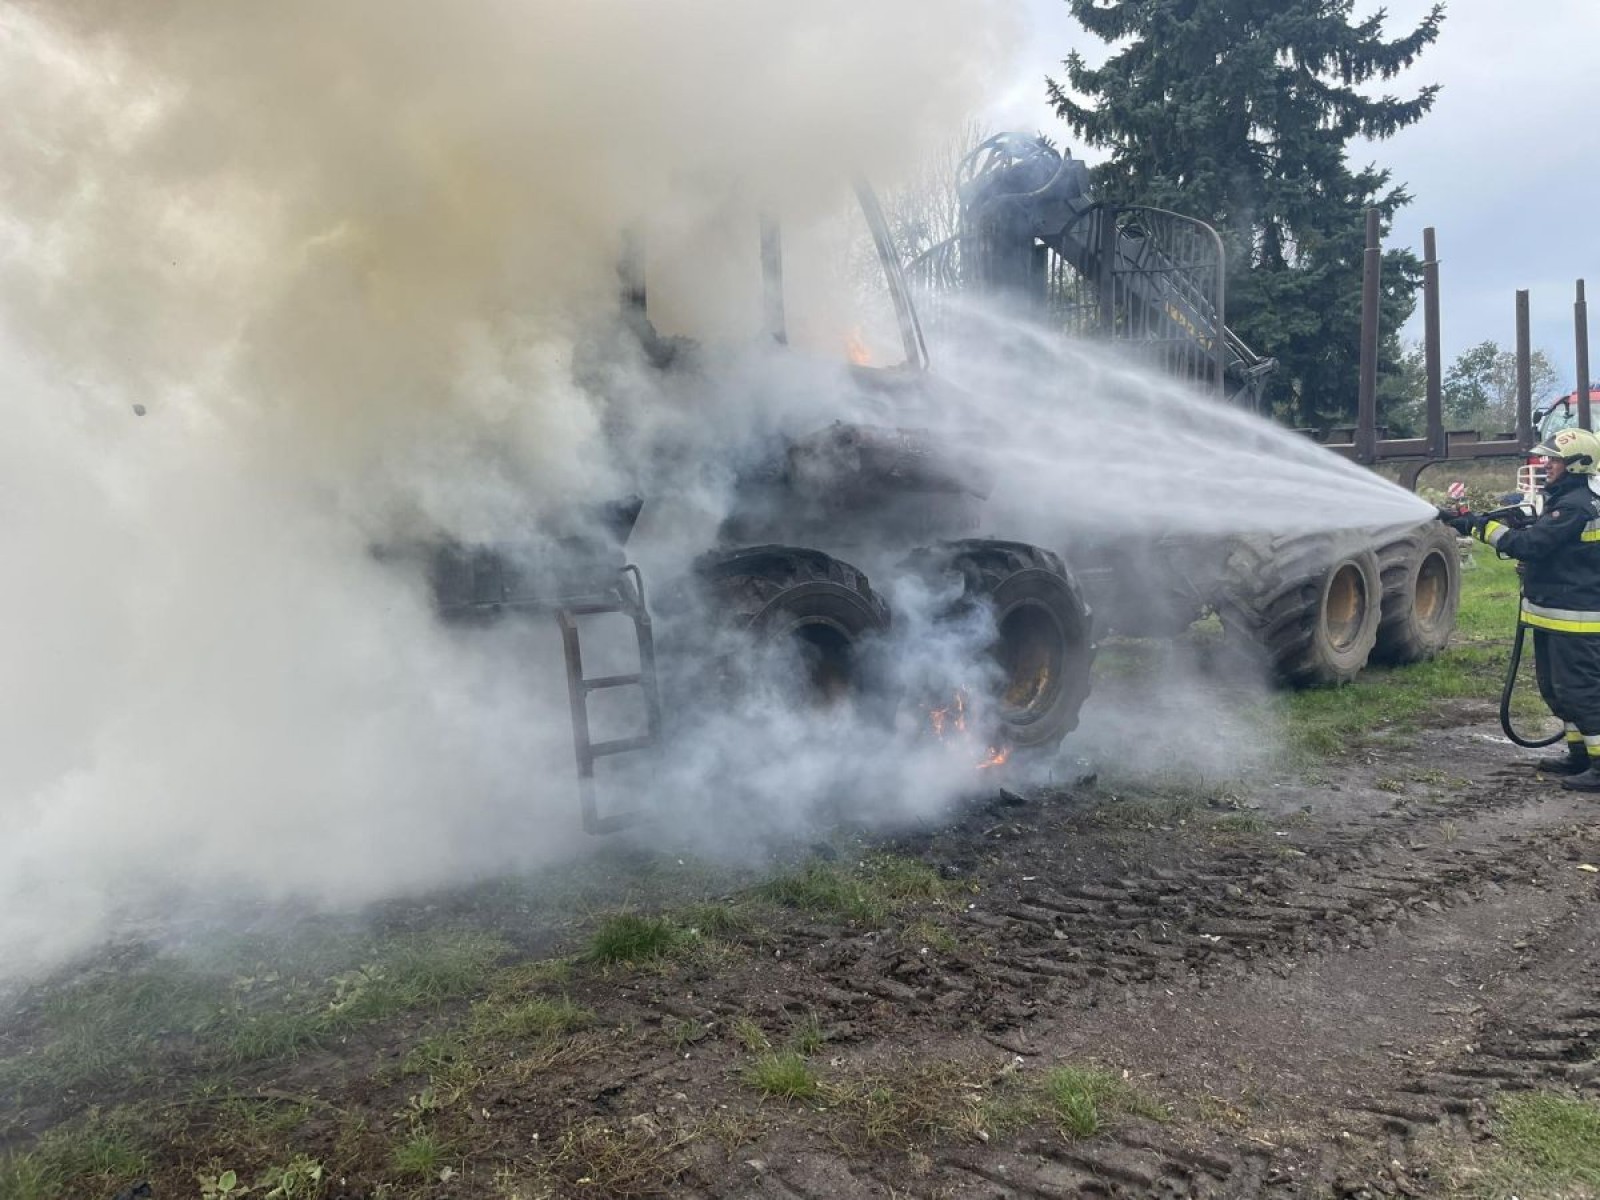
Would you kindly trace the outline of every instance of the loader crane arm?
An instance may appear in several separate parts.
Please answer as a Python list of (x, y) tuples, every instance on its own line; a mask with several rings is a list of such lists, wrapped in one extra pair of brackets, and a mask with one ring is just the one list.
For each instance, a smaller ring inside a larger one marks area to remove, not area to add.
[[(1055, 149), (1043, 138), (1004, 132), (985, 140), (965, 157), (957, 170), (962, 233), (915, 259), (907, 273), (927, 289), (960, 289), (1017, 299), (1050, 312), (1060, 307), (1063, 266), (1079, 288), (1086, 285), (1098, 310), (1095, 317), (1101, 332), (1117, 339), (1182, 348), (1207, 360), (1227, 398), (1259, 409), (1261, 389), (1277, 362), (1254, 352), (1222, 319), (1221, 268), (1224, 253), (1217, 232), (1200, 222), (1156, 209), (1112, 208), (1093, 198), (1087, 164)], [(1194, 270), (1194, 261), (1215, 262), (1214, 271)]]

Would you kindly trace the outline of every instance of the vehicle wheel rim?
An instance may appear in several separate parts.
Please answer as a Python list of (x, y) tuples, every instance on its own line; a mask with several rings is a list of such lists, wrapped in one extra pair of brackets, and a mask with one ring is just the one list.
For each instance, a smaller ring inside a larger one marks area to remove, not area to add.
[(1325, 607), (1325, 624), (1329, 640), (1336, 651), (1345, 651), (1356, 643), (1366, 619), (1368, 608), (1368, 598), (1366, 581), (1358, 566), (1352, 562), (1339, 567), (1329, 582)]
[(1065, 657), (1065, 640), (1060, 624), (1049, 610), (1040, 605), (1024, 604), (1013, 609), (999, 622), (999, 637), (994, 656), (1003, 673), (1000, 694), (1001, 709), (1006, 718), (1015, 721), (1031, 720), (1048, 710), (1060, 690)]
[(805, 698), (818, 707), (830, 707), (847, 697), (854, 687), (856, 670), (853, 641), (845, 631), (832, 622), (821, 620), (800, 622), (788, 630), (791, 640), (798, 653), (801, 666), (801, 685)]
[(1450, 589), (1448, 565), (1442, 553), (1434, 551), (1426, 556), (1419, 567), (1415, 588), (1414, 609), (1419, 623), (1428, 628), (1437, 626), (1444, 614)]

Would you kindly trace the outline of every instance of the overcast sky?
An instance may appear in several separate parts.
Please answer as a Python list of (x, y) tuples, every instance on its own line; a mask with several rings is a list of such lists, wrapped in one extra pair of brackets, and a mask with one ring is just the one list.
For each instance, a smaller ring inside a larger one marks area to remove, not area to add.
[[(1436, 228), (1440, 262), (1444, 361), (1484, 339), (1515, 346), (1514, 292), (1521, 287), (1531, 291), (1533, 345), (1549, 354), (1569, 391), (1575, 374), (1574, 280), (1585, 277), (1596, 294), (1590, 334), (1600, 331), (1600, 113), (1592, 57), (1600, 47), (1600, 0), (1448, 0), (1441, 36), (1408, 73), (1382, 89), (1408, 95), (1427, 82), (1443, 85), (1432, 113), (1385, 143), (1354, 147), (1352, 161), (1388, 167), (1414, 198), (1397, 219), (1389, 244), (1411, 246), (1420, 256), (1424, 226)], [(1078, 146), (1044, 103), (1044, 75), (1061, 73), (1059, 63), (1074, 47), (1094, 61), (1105, 49), (1075, 24), (1064, 0), (1025, 0), (1030, 27), (1014, 86), (998, 99), (988, 119), (998, 127), (1040, 128), (1092, 162), (1097, 155)], [(1429, 8), (1429, 0), (1388, 0), (1390, 37), (1409, 30)], [(1421, 337), (1420, 304), (1405, 337)], [(1358, 0), (1357, 13), (1370, 14), (1379, 5)], [(1591, 362), (1591, 375), (1600, 377), (1600, 362)]]

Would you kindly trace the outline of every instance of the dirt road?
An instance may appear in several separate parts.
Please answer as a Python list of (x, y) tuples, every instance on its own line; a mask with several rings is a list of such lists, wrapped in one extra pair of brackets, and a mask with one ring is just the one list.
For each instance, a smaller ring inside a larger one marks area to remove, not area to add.
[[(473, 1197), (652, 1195), (716, 1198), (1457, 1195), (1488, 1186), (1502, 1153), (1503, 1097), (1549, 1089), (1594, 1100), (1600, 1089), (1600, 801), (1574, 796), (1516, 764), (1484, 704), (1439, 711), (1435, 729), (1398, 748), (1368, 751), (1297, 782), (1228, 793), (1094, 786), (978, 798), (953, 825), (836, 857), (837, 849), (780, 884), (670, 911), (681, 949), (595, 962), (591, 916), (556, 924), (493, 918), (521, 952), (468, 997), (224, 1073), (184, 1070), (161, 1080), (159, 1118), (135, 1105), (155, 1197), (186, 1196), (225, 1167), (249, 1174), (287, 1159), (323, 1168), (303, 1195)], [(125, 1087), (34, 1100), (12, 1147), (89, 1104), (128, 1102)], [(208, 1108), (221, 1097), (284, 1110), (243, 1127)], [(10, 1050), (42, 1038), (36, 1005), (11, 1027)]]
[[(779, 933), (774, 959), (699, 985), (687, 1005), (707, 1023), (747, 1011), (755, 995), (766, 1018), (815, 1010), (844, 1062), (867, 1070), (934, 1061), (962, 1063), (975, 1073), (1092, 1062), (1111, 1069), (1170, 1106), (1171, 1120), (1121, 1119), (1093, 1138), (1072, 1141), (1052, 1130), (989, 1143), (938, 1145), (911, 1164), (891, 1157), (849, 1161), (825, 1132), (827, 1120), (794, 1114), (759, 1144), (741, 1149), (731, 1178), (715, 1164), (691, 1174), (704, 1196), (1201, 1196), (1449, 1193), (1458, 1183), (1433, 1172), (1469, 1160), (1497, 1092), (1557, 1082), (1600, 1093), (1600, 877), (1581, 868), (1600, 861), (1600, 806), (1506, 763), (1512, 756), (1475, 709), (1472, 723), (1438, 730), (1414, 748), (1339, 770), (1337, 782), (1273, 788), (1231, 815), (1174, 803), (1047, 796), (977, 809), (961, 825), (904, 844), (903, 849), (974, 885), (973, 898), (950, 924), (960, 943), (947, 953), (926, 952), (899, 938), (791, 926)], [(617, 1112), (648, 1111), (707, 1071), (717, 1079), (733, 1062), (638, 1065), (609, 1101)]]

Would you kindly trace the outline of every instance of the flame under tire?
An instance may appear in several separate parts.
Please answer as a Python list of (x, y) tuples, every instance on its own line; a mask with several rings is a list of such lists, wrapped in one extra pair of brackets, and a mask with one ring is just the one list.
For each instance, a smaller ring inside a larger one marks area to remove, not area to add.
[(1461, 591), (1459, 550), (1455, 533), (1437, 521), (1431, 521), (1377, 550), (1383, 589), (1382, 614), (1372, 659), (1399, 665), (1430, 659), (1447, 647), (1454, 629)]
[(818, 551), (799, 547), (765, 545), (709, 556), (695, 565), (702, 599), (721, 628), (750, 635), (759, 645), (786, 645), (798, 651), (805, 690), (812, 701), (828, 703), (874, 690), (879, 676), (870, 652), (870, 642), (890, 628), (889, 610), (864, 573), (849, 564)]
[(918, 551), (903, 565), (922, 576), (959, 575), (963, 586), (950, 615), (969, 612), (980, 603), (992, 613), (995, 637), (989, 651), (1000, 668), (1001, 680), (995, 696), (993, 740), (1013, 748), (1032, 751), (1053, 749), (1078, 723), (1080, 711), (1090, 691), (1093, 650), (1091, 612), (1077, 584), (1056, 554), (1028, 544), (972, 538)]
[(1322, 535), (1238, 540), (1228, 556), (1226, 583), (1215, 608), (1234, 645), (1263, 666), (1278, 682), (1295, 687), (1337, 685), (1351, 681), (1366, 665), (1376, 643), (1382, 611), (1383, 592), (1378, 558), (1371, 549), (1342, 547), (1337, 539)]

